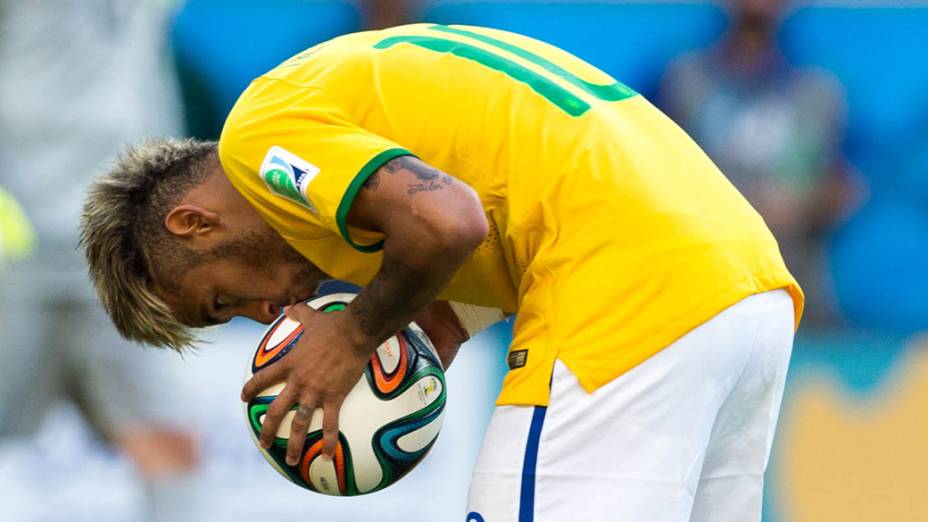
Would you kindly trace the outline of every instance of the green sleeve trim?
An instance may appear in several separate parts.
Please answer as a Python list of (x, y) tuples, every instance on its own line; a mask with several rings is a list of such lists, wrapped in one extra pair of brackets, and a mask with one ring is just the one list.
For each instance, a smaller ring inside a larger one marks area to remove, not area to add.
[(348, 187), (338, 206), (336, 214), (336, 222), (340, 233), (347, 243), (360, 252), (369, 253), (377, 252), (383, 248), (383, 241), (367, 245), (361, 245), (354, 242), (349, 233), (347, 222), (347, 216), (364, 182), (375, 172), (387, 162), (397, 157), (409, 155), (416, 156), (403, 148), (392, 148), (378, 154), (366, 163), (360, 170)]

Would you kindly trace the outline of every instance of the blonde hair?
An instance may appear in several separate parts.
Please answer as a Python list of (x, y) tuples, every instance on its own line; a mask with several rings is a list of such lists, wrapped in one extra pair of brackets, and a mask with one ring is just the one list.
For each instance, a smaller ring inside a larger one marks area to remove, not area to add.
[(189, 139), (158, 138), (126, 149), (110, 168), (102, 172), (89, 188), (82, 212), (80, 241), (89, 269), (89, 274), (100, 300), (121, 335), (130, 340), (157, 346), (165, 346), (180, 352), (199, 341), (192, 328), (179, 321), (165, 302), (154, 290), (154, 281), (171, 281), (192, 263), (193, 253), (189, 252), (168, 232), (163, 223), (167, 214), (182, 198), (184, 194), (204, 181), (210, 172), (211, 160), (219, 161), (216, 156), (217, 144)]

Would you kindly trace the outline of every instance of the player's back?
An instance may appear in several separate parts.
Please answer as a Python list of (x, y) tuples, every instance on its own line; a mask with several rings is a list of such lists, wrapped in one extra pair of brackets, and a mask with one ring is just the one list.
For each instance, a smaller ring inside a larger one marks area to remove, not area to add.
[[(551, 357), (558, 356), (591, 388), (621, 373), (744, 296), (789, 286), (801, 311), (801, 293), (779, 257), (776, 243), (763, 221), (685, 133), (639, 95), (583, 61), (554, 47), (520, 35), (484, 28), (419, 24), (343, 36), (303, 52), (252, 83), (231, 114), (219, 146), (224, 165), (243, 192), (294, 246), (331, 275), (366, 284), (379, 267), (379, 256), (358, 256), (353, 237), (374, 247), (379, 238), (349, 229), (343, 218), (362, 180), (391, 156), (410, 151), (427, 163), (470, 184), (480, 196), (492, 229), (489, 239), (462, 266), (442, 297), (520, 312), (514, 346), (529, 342)], [(290, 142), (318, 175), (296, 177), (305, 213), (292, 205), (291, 217), (280, 219), (279, 202), (267, 198), (253, 173), (271, 158), (270, 147)], [(543, 361), (517, 374), (531, 375), (532, 384), (513, 386), (504, 400), (538, 402), (551, 373)], [(590, 325), (586, 309), (608, 310), (607, 318)], [(322, 244), (323, 233), (313, 243), (305, 242), (318, 230), (343, 236)]]
[(506, 195), (508, 183), (531, 179), (525, 190), (542, 187), (544, 181), (576, 167), (577, 157), (599, 147), (619, 145), (613, 127), (618, 101), (638, 97), (636, 93), (581, 60), (553, 46), (523, 36), (484, 28), (419, 24), (342, 36), (303, 52), (262, 77), (324, 91), (344, 111), (352, 123), (403, 145), (421, 158), (475, 186)]
[[(343, 111), (349, 123), (396, 142), (426, 161), (475, 187), (489, 211), (504, 201), (508, 208), (494, 214), (496, 225), (504, 229), (537, 218), (538, 202), (556, 198), (576, 217), (600, 213), (614, 221), (622, 214), (648, 215), (665, 206), (678, 216), (689, 207), (700, 216), (685, 226), (720, 226), (710, 221), (715, 208), (730, 203), (724, 212), (727, 220), (734, 212), (764, 231), (764, 225), (693, 142), (644, 98), (583, 61), (555, 47), (524, 36), (483, 28), (421, 24), (343, 36), (305, 51), (263, 76), (267, 86), (254, 85), (250, 92), (255, 99), (285, 83), (318, 91), (317, 96), (329, 98)], [(280, 103), (300, 103), (308, 91), (295, 90), (295, 100), (279, 97)], [(645, 238), (655, 238), (643, 223), (635, 224)], [(630, 242), (640, 239), (633, 229), (622, 232)]]

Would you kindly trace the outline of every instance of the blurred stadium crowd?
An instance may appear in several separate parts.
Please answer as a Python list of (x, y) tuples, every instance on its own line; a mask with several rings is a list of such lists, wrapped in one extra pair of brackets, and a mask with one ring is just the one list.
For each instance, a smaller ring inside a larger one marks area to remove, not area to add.
[[(127, 143), (163, 133), (217, 139), (226, 113), (250, 80), (301, 49), (346, 32), (418, 21), (492, 26), (534, 36), (573, 52), (645, 95), (688, 131), (765, 217), (810, 301), (796, 350), (768, 487), (767, 520), (928, 520), (928, 510), (918, 496), (928, 482), (912, 470), (928, 465), (928, 451), (915, 440), (928, 440), (928, 361), (918, 335), (928, 328), (928, 71), (925, 64), (928, 3), (868, 2), (789, 3), (785, 0), (730, 0), (726, 2), (406, 0), (34, 0), (0, 4), (0, 502), (12, 506), (13, 520), (245, 520), (247, 496), (263, 483), (220, 480), (206, 472), (212, 458), (233, 464), (222, 472), (252, 472), (254, 460), (243, 428), (232, 435), (247, 441), (215, 453), (217, 431), (204, 407), (194, 405), (202, 397), (227, 409), (237, 396), (237, 368), (258, 330), (240, 323), (216, 334), (216, 344), (239, 344), (233, 356), (182, 363), (169, 355), (122, 345), (95, 304), (76, 250), (76, 228), (83, 189), (95, 172)], [(461, 454), (449, 445), (447, 461), (463, 461), (440, 506), (423, 511), (421, 520), (445, 520), (439, 513), (462, 513), (468, 470), (503, 367), (505, 325), (482, 339), (484, 358), (460, 365), (484, 376), (456, 376), (487, 389), (461, 412)], [(65, 485), (53, 466), (69, 453), (60, 444), (75, 444), (78, 457), (110, 466), (93, 477), (124, 481), (64, 496), (41, 490)], [(296, 492), (253, 513), (279, 512), (282, 521), (303, 514), (342, 513), (337, 520), (370, 520), (363, 510), (321, 504)], [(206, 391), (202, 380), (229, 371), (233, 372), (223, 399)], [(219, 517), (203, 496), (237, 506)], [(423, 480), (397, 494), (408, 499), (430, 483)], [(871, 476), (878, 476), (885, 491), (873, 493)], [(84, 498), (108, 493), (122, 500)], [(223, 494), (204, 494), (224, 483)], [(291, 488), (272, 476), (273, 487)]]

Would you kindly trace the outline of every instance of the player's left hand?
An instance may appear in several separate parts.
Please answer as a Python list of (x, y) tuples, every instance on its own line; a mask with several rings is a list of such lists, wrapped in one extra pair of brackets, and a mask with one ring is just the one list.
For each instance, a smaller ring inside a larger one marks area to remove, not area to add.
[(413, 319), (426, 333), (436, 350), (442, 363), (443, 369), (447, 371), (462, 344), (468, 340), (469, 336), (462, 326), (458, 318), (447, 301), (434, 301), (431, 305), (427, 306)]
[(286, 459), (288, 464), (296, 465), (302, 453), (306, 434), (317, 409), (322, 408), (323, 445), (322, 454), (331, 458), (334, 454), (338, 438), (338, 417), (340, 408), (346, 396), (359, 380), (365, 365), (376, 346), (376, 342), (362, 334), (350, 314), (342, 312), (319, 312), (302, 303), (288, 308), (286, 313), (289, 318), (303, 324), (304, 333), (289, 353), (276, 363), (256, 373), (244, 386), (241, 399), (247, 402), (262, 390), (283, 380), (287, 384), (268, 408), (258, 440), (263, 448), (269, 448), (273, 442), (282, 419), (295, 403), (298, 407), (293, 417)]

